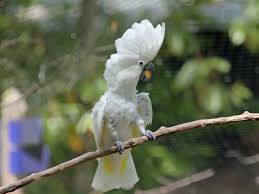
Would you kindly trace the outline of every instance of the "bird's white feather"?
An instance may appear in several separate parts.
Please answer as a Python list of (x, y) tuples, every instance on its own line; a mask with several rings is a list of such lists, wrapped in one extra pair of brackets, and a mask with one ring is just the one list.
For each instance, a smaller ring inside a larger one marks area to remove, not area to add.
[(108, 58), (106, 63), (106, 67), (104, 77), (107, 82), (108, 86), (111, 87), (116, 83), (115, 75), (121, 70), (137, 64), (139, 60), (143, 60), (146, 63), (152, 61), (157, 54), (161, 46), (164, 39), (165, 33), (165, 23), (160, 24), (155, 27), (147, 20), (144, 20), (139, 23), (134, 23), (130, 29), (126, 30), (122, 37), (116, 40), (115, 43), (117, 53), (111, 55), (109, 60)]
[[(139, 180), (135, 167), (133, 159), (130, 150), (125, 150), (125, 151), (122, 155), (118, 155), (108, 156), (112, 160), (112, 164), (114, 168), (113, 173), (109, 173), (105, 172), (104, 167), (105, 158), (100, 158), (98, 161), (98, 166), (93, 180), (92, 187), (99, 191), (104, 192), (114, 189), (125, 189), (127, 190), (132, 188)], [(127, 157), (127, 165), (125, 170), (121, 174), (121, 161)]]
[(94, 135), (96, 144), (98, 149), (102, 148), (101, 147), (101, 139), (103, 130), (104, 120), (105, 109), (107, 104), (107, 97), (103, 95), (99, 102), (95, 105), (92, 111), (93, 127)]
[(165, 32), (165, 24), (159, 24), (155, 29), (153, 26), (148, 20), (144, 20), (139, 23), (134, 23), (131, 28), (126, 31), (121, 38), (117, 39), (115, 42), (116, 49), (118, 54), (124, 54), (135, 55), (139, 57), (139, 59), (143, 60), (146, 62), (148, 62), (154, 59), (154, 58), (157, 54), (162, 44), (164, 38)]
[(138, 56), (134, 55), (126, 54), (120, 54), (116, 53), (111, 55), (110, 59), (107, 60), (106, 64), (106, 68), (104, 73), (104, 77), (109, 87), (113, 87), (116, 82), (116, 74), (122, 70), (128, 68), (134, 64), (139, 60)]
[(153, 113), (152, 109), (152, 105), (151, 101), (149, 97), (149, 94), (147, 93), (142, 92), (142, 93), (137, 94), (136, 99), (137, 97), (137, 103), (139, 116), (140, 115), (144, 121), (145, 128), (148, 124), (149, 126), (152, 122)]

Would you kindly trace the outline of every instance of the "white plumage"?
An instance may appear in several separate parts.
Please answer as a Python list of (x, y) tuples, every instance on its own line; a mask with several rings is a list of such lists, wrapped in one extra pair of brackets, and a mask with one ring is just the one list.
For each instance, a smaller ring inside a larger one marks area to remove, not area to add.
[(164, 39), (165, 31), (165, 23), (159, 24), (155, 29), (153, 26), (148, 20), (144, 20), (139, 23), (134, 23), (130, 29), (126, 30), (122, 37), (116, 40), (115, 43), (117, 53), (111, 55), (110, 59), (108, 59), (106, 63), (106, 67), (104, 77), (107, 82), (109, 86), (115, 84), (114, 76), (121, 70), (129, 67), (136, 64), (138, 61), (142, 60), (146, 63), (153, 60), (157, 54), (161, 46)]
[[(162, 44), (165, 33), (165, 24), (159, 25), (155, 28), (148, 20), (144, 20), (139, 23), (134, 23), (131, 28), (126, 31), (123, 36), (115, 41), (117, 53), (112, 55), (107, 61), (104, 77), (108, 85), (108, 89), (93, 109), (94, 135), (98, 150), (104, 150), (110, 148), (117, 141), (125, 141), (133, 137), (140, 136), (140, 134), (145, 134), (145, 127), (152, 122), (152, 105), (147, 93), (143, 93), (137, 94), (136, 87), (141, 73), (145, 65), (152, 60), (157, 54)], [(116, 154), (107, 156), (99, 159), (97, 168), (92, 185), (94, 189), (104, 192), (115, 188), (130, 189), (139, 181), (130, 151), (126, 149), (122, 155)]]

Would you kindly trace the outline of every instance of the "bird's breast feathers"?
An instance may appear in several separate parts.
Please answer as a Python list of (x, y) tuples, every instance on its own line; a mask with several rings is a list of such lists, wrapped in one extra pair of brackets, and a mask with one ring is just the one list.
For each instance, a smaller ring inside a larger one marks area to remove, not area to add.
[(137, 111), (137, 105), (134, 101), (121, 98), (114, 98), (112, 97), (108, 99), (108, 101), (106, 111), (109, 114), (113, 117), (118, 118), (121, 120), (128, 120), (128, 122), (129, 122), (136, 117)]

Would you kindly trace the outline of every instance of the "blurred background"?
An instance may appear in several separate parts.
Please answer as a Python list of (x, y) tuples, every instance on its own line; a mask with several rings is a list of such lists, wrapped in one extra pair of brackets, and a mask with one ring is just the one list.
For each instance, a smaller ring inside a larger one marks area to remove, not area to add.
[[(138, 90), (150, 93), (154, 114), (151, 130), (155, 130), (162, 126), (170, 126), (198, 119), (240, 114), (246, 111), (259, 113), (259, 1), (252, 0), (134, 0), (0, 0), (0, 92), (2, 96), (1, 114), (2, 130), (6, 125), (8, 115), (21, 111), (24, 118), (36, 118), (41, 121), (42, 135), (40, 146), (48, 144), (50, 155), (48, 165), (53, 166), (89, 151), (96, 150), (92, 130), (91, 109), (107, 88), (103, 76), (105, 62), (115, 50), (114, 43), (133, 22), (148, 19), (155, 25), (162, 22), (166, 23), (166, 35), (164, 43), (155, 60), (155, 74), (151, 83), (139, 83)], [(222, 126), (208, 127), (179, 133), (161, 138), (155, 142), (145, 144), (134, 149), (133, 154), (140, 180), (131, 191), (115, 190), (107, 193), (113, 194), (136, 193), (215, 194), (253, 194), (259, 192), (259, 122), (247, 122)], [(54, 193), (67, 194), (96, 193), (90, 186), (98, 161), (91, 161), (29, 185), (23, 188), (24, 193), (50, 194)], [(4, 96), (11, 90), (16, 92), (13, 98)], [(37, 149), (28, 149), (37, 156)], [(22, 178), (26, 173), (18, 174), (16, 178)], [(2, 139), (2, 149), (7, 142)], [(20, 103), (20, 108), (11, 103)], [(0, 168), (2, 178), (5, 172)], [(4, 159), (0, 158), (3, 164)]]

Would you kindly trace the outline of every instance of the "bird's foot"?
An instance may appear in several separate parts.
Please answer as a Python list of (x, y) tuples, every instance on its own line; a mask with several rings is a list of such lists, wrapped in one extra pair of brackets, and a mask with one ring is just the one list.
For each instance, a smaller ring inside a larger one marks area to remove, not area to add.
[(115, 141), (115, 145), (117, 150), (119, 153), (120, 154), (122, 154), (124, 152), (123, 143), (122, 141), (117, 141), (119, 140)]
[(155, 134), (153, 134), (155, 133), (149, 130), (144, 130), (146, 131), (141, 134), (144, 136), (145, 136), (150, 140), (155, 140), (156, 138)]

